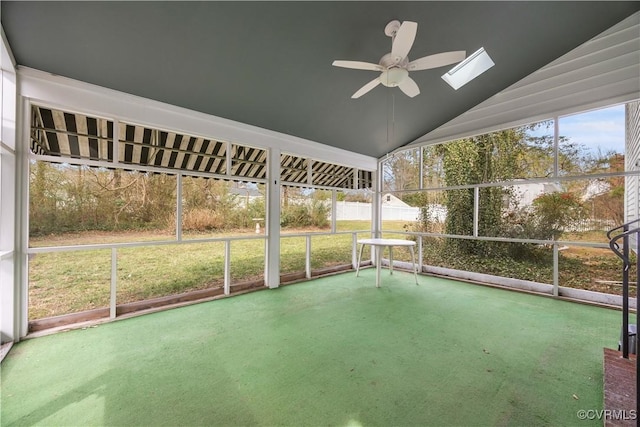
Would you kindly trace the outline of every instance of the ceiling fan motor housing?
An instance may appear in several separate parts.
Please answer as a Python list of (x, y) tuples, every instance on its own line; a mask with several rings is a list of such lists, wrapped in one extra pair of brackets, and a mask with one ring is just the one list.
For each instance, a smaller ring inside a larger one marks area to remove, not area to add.
[(386, 53), (380, 60), (378, 64), (387, 69), (393, 67), (405, 68), (406, 69), (408, 68), (409, 62), (408, 56), (401, 58), (397, 58), (392, 55), (392, 53)]
[(408, 57), (403, 58), (399, 63), (390, 52), (380, 59), (379, 64), (386, 69), (380, 73), (380, 81), (384, 86), (391, 87), (397, 87), (408, 75), (408, 70), (407, 70), (409, 62)]

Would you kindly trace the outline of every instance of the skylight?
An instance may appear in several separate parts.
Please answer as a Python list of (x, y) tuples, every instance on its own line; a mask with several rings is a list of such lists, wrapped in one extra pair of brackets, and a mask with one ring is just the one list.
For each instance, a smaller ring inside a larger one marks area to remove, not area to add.
[(468, 57), (442, 76), (445, 81), (456, 90), (458, 89), (490, 68), (495, 65), (483, 47), (481, 48)]

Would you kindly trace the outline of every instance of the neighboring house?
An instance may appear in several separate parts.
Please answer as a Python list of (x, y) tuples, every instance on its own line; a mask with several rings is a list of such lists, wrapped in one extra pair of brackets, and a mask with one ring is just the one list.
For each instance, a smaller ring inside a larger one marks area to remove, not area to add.
[(391, 220), (414, 221), (418, 220), (419, 216), (419, 208), (415, 207), (412, 207), (395, 196), (389, 193), (384, 193), (381, 199), (382, 217), (383, 220)]
[(236, 184), (229, 188), (229, 193), (236, 196), (236, 201), (240, 207), (245, 207), (255, 200), (263, 197), (263, 195), (255, 186), (249, 185)]
[(382, 206), (401, 207), (409, 207), (411, 206), (407, 204), (397, 197), (390, 193), (387, 193), (382, 196)]
[(510, 187), (511, 192), (511, 196), (508, 201), (509, 207), (510, 209), (527, 207), (531, 205), (535, 199), (541, 195), (561, 191), (563, 190), (558, 183), (524, 183)]
[(608, 192), (611, 188), (610, 183), (604, 181), (596, 180), (591, 180), (585, 189), (583, 194), (580, 198), (581, 201), (584, 202)]

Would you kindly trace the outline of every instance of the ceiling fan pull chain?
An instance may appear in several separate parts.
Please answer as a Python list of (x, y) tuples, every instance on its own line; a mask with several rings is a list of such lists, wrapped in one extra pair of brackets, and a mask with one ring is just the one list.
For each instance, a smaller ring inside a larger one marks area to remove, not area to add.
[(395, 146), (395, 95), (396, 94), (392, 93), (392, 147)]

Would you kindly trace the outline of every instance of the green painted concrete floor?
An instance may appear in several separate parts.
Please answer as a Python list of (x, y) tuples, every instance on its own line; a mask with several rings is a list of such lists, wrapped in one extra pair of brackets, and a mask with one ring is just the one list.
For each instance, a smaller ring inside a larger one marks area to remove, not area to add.
[(602, 408), (602, 347), (616, 348), (622, 315), (616, 311), (421, 275), (417, 286), (410, 273), (395, 271), (392, 277), (383, 271), (381, 288), (374, 287), (374, 269), (366, 269), (356, 279), (353, 272), (176, 309), (23, 341), (15, 345), (1, 365), (1, 425), (42, 425), (59, 426), (120, 425), (319, 426), (516, 425), (599, 425), (600, 421), (580, 421), (577, 411)]

